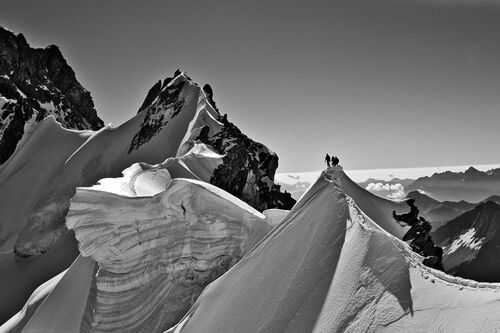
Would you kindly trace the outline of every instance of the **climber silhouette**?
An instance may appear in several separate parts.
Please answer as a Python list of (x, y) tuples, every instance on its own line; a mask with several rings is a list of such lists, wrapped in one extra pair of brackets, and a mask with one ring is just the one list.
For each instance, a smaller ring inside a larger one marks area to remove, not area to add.
[(331, 158), (332, 164), (332, 166), (337, 166), (339, 162), (339, 158), (337, 156), (333, 156), (332, 154), (332, 160)]
[(328, 168), (331, 167), (330, 163), (331, 159), (329, 155), (330, 154), (326, 154), (325, 159), (326, 164)]

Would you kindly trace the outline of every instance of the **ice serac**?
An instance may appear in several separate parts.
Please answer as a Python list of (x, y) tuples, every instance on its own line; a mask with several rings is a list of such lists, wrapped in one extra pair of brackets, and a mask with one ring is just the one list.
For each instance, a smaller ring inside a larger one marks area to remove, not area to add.
[[(185, 179), (174, 179), (169, 182), (164, 191), (152, 196), (127, 196), (91, 189), (80, 188), (72, 199), (66, 225), (75, 232), (81, 254), (96, 261), (99, 268), (94, 278), (93, 287), (88, 296), (87, 305), (81, 327), (81, 332), (104, 332), (109, 331), (132, 332), (156, 332), (169, 328), (179, 320), (189, 308), (206, 285), (224, 273), (245, 254), (265, 235), (279, 219), (270, 219), (239, 199), (214, 186), (201, 181)], [(154, 188), (149, 181), (139, 181), (146, 188)]]
[(483, 283), (456, 278), (423, 266), (420, 257), (411, 251), (409, 246), (387, 232), (365, 214), (358, 206), (364, 199), (362, 195), (354, 199), (345, 194), (345, 176), (341, 170), (332, 168), (322, 175), (279, 225), (274, 229), (235, 266), (228, 272), (208, 286), (179, 324), (167, 332), (368, 332), (373, 331), (396, 332), (422, 332), (493, 331), (500, 326), (500, 285)]
[(105, 125), (97, 115), (90, 93), (78, 82), (72, 69), (66, 62), (57, 46), (51, 45), (43, 49), (37, 49), (31, 48), (22, 34), (16, 35), (0, 26), (0, 164), (4, 163), (14, 152), (19, 143), (47, 116), (51, 115), (66, 128), (83, 130), (84, 129), (97, 130)]

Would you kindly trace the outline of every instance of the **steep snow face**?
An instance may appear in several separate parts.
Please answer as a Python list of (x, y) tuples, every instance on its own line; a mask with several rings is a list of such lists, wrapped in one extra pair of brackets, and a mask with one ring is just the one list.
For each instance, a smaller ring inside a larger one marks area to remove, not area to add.
[(2, 54), (0, 61), (0, 164), (4, 163), (11, 155), (22, 140), (47, 116), (51, 115), (66, 128), (96, 130), (103, 127), (103, 122), (98, 117), (90, 94), (76, 79), (75, 74), (71, 68), (66, 62), (58, 48), (52, 45), (44, 49), (34, 49), (30, 47), (22, 34), (16, 35), (11, 32), (0, 27), (0, 47)]
[(353, 199), (361, 210), (387, 232), (400, 239), (410, 228), (406, 225), (397, 224), (392, 215), (393, 210), (394, 211), (399, 214), (408, 211), (408, 206), (405, 202), (386, 199), (380, 197), (359, 186), (346, 175), (340, 167), (334, 167), (329, 170), (336, 170), (338, 176), (342, 183), (342, 191)]
[(84, 315), (87, 299), (80, 296), (88, 294), (93, 287), (93, 277), (95, 270), (95, 262), (90, 258), (86, 258), (79, 256), (67, 271), (55, 277), (55, 281), (50, 281), (41, 292), (50, 291), (41, 304), (30, 304), (30, 301), (25, 305), (29, 310), (31, 306), (36, 309), (32, 316), (21, 313), (17, 315), (24, 316), (24, 321), (17, 324), (16, 331), (22, 329), (22, 332), (78, 332), (80, 327), (80, 323)]
[(87, 307), (81, 330), (87, 332), (119, 331), (124, 332), (156, 332), (174, 325), (189, 308), (206, 285), (225, 272), (265, 235), (270, 231), (273, 223), (268, 223), (265, 216), (235, 197), (209, 184), (195, 180), (175, 179), (168, 183), (166, 190), (153, 196), (131, 198), (101, 191), (79, 188), (72, 200), (67, 218), (67, 228), (74, 230), (82, 255), (92, 257), (99, 267), (93, 282), (95, 286), (88, 296)]
[(208, 286), (180, 323), (167, 332), (256, 332), (260, 331), (279, 332), (362, 332), (373, 331), (396, 332), (422, 332), (493, 331), (500, 326), (500, 284), (484, 284), (452, 277), (421, 265), (419, 256), (413, 253), (405, 243), (390, 235), (358, 208), (356, 200), (345, 195), (344, 190), (343, 174), (335, 170), (328, 170), (309, 190), (281, 223), (228, 272)]

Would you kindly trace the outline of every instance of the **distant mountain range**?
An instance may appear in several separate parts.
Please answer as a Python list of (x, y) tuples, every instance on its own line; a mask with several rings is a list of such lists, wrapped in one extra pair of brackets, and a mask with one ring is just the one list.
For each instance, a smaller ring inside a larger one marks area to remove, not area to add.
[[(377, 195), (390, 199), (402, 199), (410, 193), (417, 191), (441, 202), (451, 201), (455, 202), (466, 201), (470, 203), (475, 203), (480, 202), (486, 198), (491, 196), (500, 195), (500, 168), (493, 168), (485, 171), (481, 171), (474, 167), (470, 167), (465, 171), (465, 167), (460, 171), (455, 172), (449, 171), (437, 173), (430, 175), (430, 170), (426, 170), (430, 176), (426, 176), (415, 179), (407, 178), (408, 175), (402, 177), (388, 178), (383, 179), (376, 177), (364, 178), (365, 180), (357, 181), (358, 185)], [(292, 195), (297, 200), (316, 179), (320, 172), (310, 172), (277, 174), (277, 182)], [(374, 174), (380, 173), (380, 170), (373, 170)], [(457, 170), (459, 167), (448, 167), (453, 170)], [(365, 170), (364, 173), (370, 175), (370, 170)], [(483, 166), (483, 170), (487, 167), (492, 167), (496, 165)], [(442, 169), (445, 167), (435, 168)]]
[(500, 281), (500, 208), (498, 197), (494, 197), (495, 201), (486, 201), (479, 204), (473, 209), (461, 215), (450, 221), (432, 233), (433, 240), (444, 249), (443, 263), (448, 273), (462, 277), (482, 281), (495, 282)]
[(468, 202), (463, 200), (458, 202), (450, 201), (446, 201), (442, 202), (434, 199), (418, 191), (415, 191), (408, 193), (407, 198), (415, 199), (415, 203), (420, 210), (420, 214), (432, 223), (433, 227), (436, 228), (470, 210), (474, 208), (477, 204)]
[(459, 201), (463, 200), (471, 202), (479, 202), (488, 196), (500, 194), (500, 168), (490, 170), (485, 172), (477, 170), (476, 168), (471, 167), (464, 172), (452, 172), (436, 173), (429, 177), (422, 177), (417, 179), (412, 183), (404, 187), (406, 193), (414, 191), (423, 191), (433, 198), (442, 201), (450, 200), (451, 201)]

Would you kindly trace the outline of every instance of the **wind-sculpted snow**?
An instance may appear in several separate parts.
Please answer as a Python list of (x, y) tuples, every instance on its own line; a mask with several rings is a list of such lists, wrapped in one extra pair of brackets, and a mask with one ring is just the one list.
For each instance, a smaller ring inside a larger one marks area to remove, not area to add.
[(177, 322), (193, 303), (206, 285), (224, 273), (257, 243), (272, 227), (265, 216), (243, 202), (210, 184), (194, 180), (175, 179), (168, 183), (166, 190), (153, 196), (141, 197), (129, 197), (92, 189), (80, 188), (72, 200), (67, 218), (67, 227), (75, 231), (81, 255), (91, 257), (98, 263), (99, 269), (94, 279), (94, 286), (88, 297), (87, 308), (81, 328), (82, 332), (102, 332), (109, 331), (132, 332), (154, 332), (168, 328)]
[(185, 178), (197, 180), (208, 181), (215, 168), (221, 163), (222, 157), (203, 144), (196, 144), (191, 150), (181, 157), (169, 158), (162, 163), (155, 165), (151, 165), (143, 162), (134, 164), (122, 172), (123, 176), (116, 178), (107, 178), (99, 180), (98, 184), (92, 186), (92, 189), (110, 192), (126, 196), (151, 196), (156, 194), (165, 190), (170, 181), (175, 178)]
[(168, 332), (374, 332), (492, 332), (500, 327), (500, 285), (475, 282), (452, 277), (424, 266), (420, 262), (421, 258), (410, 250), (408, 245), (386, 232), (358, 208), (358, 204), (369, 204), (361, 194), (355, 200), (344, 193), (344, 173), (333, 167), (319, 179), (301, 199), (283, 221), (227, 273), (209, 285), (183, 319)]

